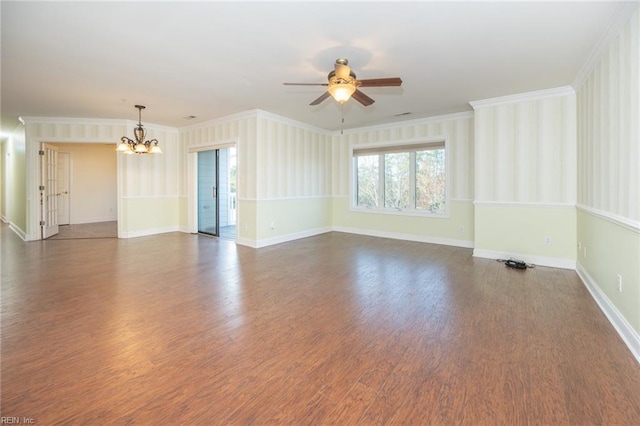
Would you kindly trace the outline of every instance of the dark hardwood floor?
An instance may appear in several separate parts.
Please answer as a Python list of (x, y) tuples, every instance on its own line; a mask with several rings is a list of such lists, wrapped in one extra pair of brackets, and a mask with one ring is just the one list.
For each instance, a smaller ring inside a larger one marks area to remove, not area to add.
[(53, 240), (24, 243), (5, 226), (0, 227), (2, 248), (1, 355), (1, 416), (30, 417), (39, 425), (176, 424), (305, 424), (564, 425), (640, 425), (640, 367), (573, 271), (538, 267), (524, 271), (509, 269), (499, 262), (473, 258), (469, 249), (332, 233), (256, 250), (225, 240), (178, 233), (130, 239)]
[(50, 240), (73, 239), (98, 238), (118, 238), (117, 225), (117, 221), (110, 221), (108, 222), (102, 222), (82, 224), (62, 225), (59, 226), (59, 233), (49, 238)]

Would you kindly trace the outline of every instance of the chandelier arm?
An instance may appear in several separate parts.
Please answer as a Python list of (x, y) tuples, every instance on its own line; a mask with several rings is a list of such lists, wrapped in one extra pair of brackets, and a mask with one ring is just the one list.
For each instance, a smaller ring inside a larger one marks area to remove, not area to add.
[[(146, 107), (141, 105), (134, 105), (139, 111), (139, 122), (134, 128), (134, 133), (135, 141), (126, 136), (121, 137), (121, 143), (117, 150), (118, 151), (124, 151), (125, 153), (146, 154), (150, 153), (153, 154), (162, 152), (158, 145), (159, 143), (157, 139), (145, 140), (147, 133), (142, 124), (141, 119), (141, 111)], [(155, 145), (153, 149), (151, 145)]]

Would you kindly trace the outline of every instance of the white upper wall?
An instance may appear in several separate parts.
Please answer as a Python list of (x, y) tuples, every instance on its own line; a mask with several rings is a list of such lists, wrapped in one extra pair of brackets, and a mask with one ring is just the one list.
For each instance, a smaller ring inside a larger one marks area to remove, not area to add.
[(238, 197), (243, 200), (268, 200), (294, 198), (329, 196), (331, 179), (329, 162), (330, 156), (330, 132), (259, 110), (252, 110), (244, 113), (226, 117), (207, 123), (180, 130), (180, 137), (187, 150), (199, 147), (230, 143), (237, 143), (238, 167)]
[(570, 87), (555, 89), (471, 102), (475, 110), (475, 201), (488, 202), (574, 205), (576, 200), (576, 138), (575, 123), (576, 117), (575, 94)]
[(639, 223), (640, 219), (640, 104), (640, 13), (637, 9), (611, 44), (593, 70), (577, 90), (578, 124), (578, 203), (582, 206)]

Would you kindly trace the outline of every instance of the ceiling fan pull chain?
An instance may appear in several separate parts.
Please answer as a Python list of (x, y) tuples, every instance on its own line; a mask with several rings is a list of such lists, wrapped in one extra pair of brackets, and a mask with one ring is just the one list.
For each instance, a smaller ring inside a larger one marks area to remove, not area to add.
[(341, 106), (341, 135), (343, 135), (344, 123), (344, 103), (342, 103)]

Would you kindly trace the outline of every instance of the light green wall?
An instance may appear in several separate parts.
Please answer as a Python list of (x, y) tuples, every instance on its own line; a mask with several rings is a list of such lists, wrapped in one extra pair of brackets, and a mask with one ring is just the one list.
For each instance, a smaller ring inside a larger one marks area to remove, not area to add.
[(179, 229), (183, 231), (188, 232), (187, 228), (188, 220), (188, 198), (185, 196), (180, 196), (178, 199), (178, 225)]
[[(574, 207), (531, 205), (495, 205), (485, 204), (475, 206), (475, 251), (480, 252), (485, 251), (524, 257), (524, 260), (535, 263), (544, 260), (553, 265), (553, 258), (558, 259), (558, 267), (565, 262), (576, 262), (576, 212)], [(550, 244), (544, 244), (548, 236)]]
[(257, 206), (255, 201), (251, 200), (238, 200), (237, 209), (238, 213), (237, 238), (240, 242), (247, 243), (250, 245), (254, 245), (257, 238), (256, 224), (257, 222)]
[[(578, 233), (578, 242), (581, 247), (579, 255), (579, 263), (590, 275), (601, 290), (640, 336), (640, 232), (583, 211), (578, 211), (577, 221)], [(623, 285), (623, 291), (619, 293), (617, 285), (617, 274), (622, 275)]]
[(387, 236), (391, 238), (401, 238), (419, 241), (430, 241), (471, 247), (473, 243), (474, 227), (474, 211), (472, 202), (456, 201), (450, 202), (450, 214), (448, 218), (440, 217), (411, 216), (357, 211), (351, 208), (349, 197), (338, 197), (333, 200), (332, 214), (334, 227), (346, 231), (371, 235)]
[(177, 197), (166, 197), (162, 198), (152, 197), (149, 198), (138, 197), (134, 198), (120, 198), (120, 207), (122, 210), (122, 222), (119, 226), (121, 237), (132, 237), (163, 232), (177, 231), (179, 220), (180, 202)]
[(331, 201), (329, 197), (317, 197), (313, 198), (270, 200), (262, 200), (257, 204), (256, 219), (257, 241), (292, 236), (298, 234), (312, 233), (324, 229), (328, 229), (331, 225)]

